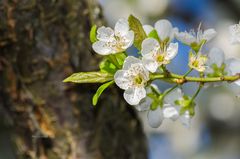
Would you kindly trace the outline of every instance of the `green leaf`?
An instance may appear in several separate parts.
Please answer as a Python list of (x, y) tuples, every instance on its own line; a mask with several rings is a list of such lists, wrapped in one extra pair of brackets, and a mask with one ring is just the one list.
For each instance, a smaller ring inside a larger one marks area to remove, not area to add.
[(117, 67), (113, 64), (106, 58), (107, 59), (105, 59), (102, 61), (101, 62), (99, 65), (100, 70), (101, 72), (105, 72), (108, 73), (113, 74), (117, 71)]
[(115, 54), (115, 56), (120, 66), (121, 65), (122, 66), (126, 57), (128, 57), (124, 54), (126, 53), (117, 53), (119, 54)]
[(90, 31), (90, 41), (93, 43), (97, 41), (96, 34), (97, 36), (97, 26), (95, 25), (93, 25)]
[(63, 82), (67, 82), (80, 83), (103, 83), (107, 82), (111, 80), (113, 80), (113, 75), (109, 73), (103, 72), (81, 72), (79, 73), (75, 73), (65, 79)]
[(153, 38), (159, 41), (160, 43), (160, 40), (156, 30), (154, 28), (148, 35), (149, 38)]
[(95, 106), (97, 103), (100, 96), (106, 88), (110, 86), (110, 85), (114, 83), (114, 81), (109, 81), (111, 82), (108, 82), (100, 86), (94, 95), (92, 99), (92, 104)]
[(141, 46), (142, 42), (146, 37), (147, 39), (147, 36), (143, 28), (141, 23), (137, 18), (132, 15), (130, 15), (128, 19), (129, 24), (130, 28), (130, 29), (134, 31), (134, 45), (137, 49), (141, 50)]

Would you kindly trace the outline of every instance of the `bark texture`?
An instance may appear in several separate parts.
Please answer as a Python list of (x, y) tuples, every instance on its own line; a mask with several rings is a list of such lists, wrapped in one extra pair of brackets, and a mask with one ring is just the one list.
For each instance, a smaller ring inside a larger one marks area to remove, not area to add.
[(0, 7), (0, 108), (1, 122), (8, 126), (10, 130), (11, 141), (14, 143), (15, 158), (24, 159), (99, 159), (142, 159), (146, 158), (146, 147), (145, 138), (139, 121), (134, 110), (123, 101), (121, 94), (117, 89), (111, 88), (101, 97), (100, 102), (95, 109), (91, 104), (91, 98), (93, 94), (97, 89), (97, 85), (88, 84), (82, 85), (65, 84), (61, 81), (73, 72), (97, 70), (97, 64), (100, 58), (93, 53), (88, 36), (90, 28), (92, 24), (102, 25), (104, 23), (100, 8), (95, 0), (0, 0)]

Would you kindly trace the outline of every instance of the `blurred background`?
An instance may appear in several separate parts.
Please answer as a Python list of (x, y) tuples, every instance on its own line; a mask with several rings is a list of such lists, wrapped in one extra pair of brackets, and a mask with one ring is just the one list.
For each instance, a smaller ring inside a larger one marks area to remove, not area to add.
[[(143, 24), (153, 24), (160, 19), (167, 19), (181, 31), (188, 31), (193, 28), (197, 28), (202, 22), (202, 29), (215, 28), (218, 33), (217, 37), (203, 49), (207, 53), (214, 45), (220, 48), (225, 52), (226, 58), (240, 58), (240, 45), (230, 45), (229, 40), (228, 26), (240, 21), (240, 0), (234, 0), (96, 0), (48, 1), (27, 0), (17, 1), (0, 0), (0, 116), (0, 159), (30, 158), (51, 159), (89, 159), (93, 158), (128, 159), (206, 159), (240, 159), (240, 99), (235, 94), (240, 92), (240, 88), (233, 85), (212, 88), (208, 88), (199, 95), (196, 114), (192, 121), (190, 128), (186, 128), (179, 122), (166, 121), (157, 129), (153, 129), (148, 126), (146, 113), (137, 113), (124, 103), (120, 93), (115, 89), (111, 90), (112, 95), (109, 100), (108, 93), (102, 97), (98, 108), (91, 107), (91, 97), (98, 87), (90, 85), (81, 86), (65, 85), (60, 81), (73, 72), (82, 71), (91, 71), (97, 69), (97, 63), (100, 58), (93, 53), (87, 38), (91, 25), (95, 23), (99, 25), (106, 24), (112, 27), (119, 18), (126, 18), (131, 14), (140, 19)], [(180, 44), (178, 55), (167, 68), (173, 72), (183, 74), (188, 70), (187, 64), (189, 47)], [(182, 87), (186, 93), (190, 95), (197, 89), (195, 84), (187, 84)], [(163, 92), (172, 85), (162, 82), (155, 82)], [(136, 48), (130, 48), (127, 52), (136, 52)], [(195, 71), (190, 75), (196, 75)]]
[[(144, 129), (148, 138), (149, 151), (148, 158), (151, 159), (201, 159), (205, 158), (218, 159), (240, 159), (240, 100), (234, 95), (240, 91), (240, 87), (234, 87), (234, 92), (225, 86), (214, 88), (209, 88), (200, 94), (196, 115), (193, 119), (191, 128), (187, 129), (178, 122), (164, 121), (163, 125), (157, 129), (153, 129), (148, 126), (146, 113), (139, 113), (141, 119), (144, 124)], [(240, 58), (240, 47), (229, 43), (229, 36), (228, 29), (229, 25), (239, 22), (240, 14), (240, 0), (230, 0), (226, 1), (222, 0), (98, 0), (103, 8), (104, 15), (109, 25), (113, 27), (115, 23), (119, 18), (123, 17), (127, 18), (131, 13), (140, 19), (142, 23), (154, 25), (155, 22), (160, 19), (167, 19), (171, 21), (174, 27), (178, 27), (180, 31), (188, 31), (191, 29), (197, 29), (199, 24), (202, 23), (202, 29), (215, 28), (218, 33), (217, 37), (203, 49), (206, 54), (212, 47), (219, 47), (225, 52), (226, 58)], [(187, 64), (189, 47), (185, 46), (181, 44), (178, 55), (168, 68), (173, 71), (182, 74), (187, 71)], [(196, 89), (195, 84), (188, 84), (184, 86), (185, 93), (192, 94)], [(167, 89), (170, 85), (158, 81), (158, 85), (161, 90)], [(196, 74), (193, 71), (192, 75)]]

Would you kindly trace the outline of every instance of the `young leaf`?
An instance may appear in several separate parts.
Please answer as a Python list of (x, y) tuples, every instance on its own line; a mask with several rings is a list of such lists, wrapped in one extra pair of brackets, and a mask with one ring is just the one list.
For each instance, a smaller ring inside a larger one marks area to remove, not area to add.
[(113, 80), (113, 75), (105, 72), (81, 72), (79, 73), (75, 73), (65, 79), (63, 82), (67, 82), (80, 83), (103, 83), (108, 81)]
[(97, 33), (97, 26), (95, 25), (93, 25), (90, 31), (90, 41), (93, 43), (97, 41), (96, 35)]
[(108, 82), (100, 86), (94, 95), (92, 99), (92, 104), (95, 106), (97, 103), (100, 96), (104, 90), (112, 84), (115, 82), (113, 81), (109, 81), (111, 82)]
[(134, 45), (137, 49), (141, 50), (141, 46), (142, 42), (146, 37), (147, 39), (147, 36), (143, 28), (141, 23), (137, 18), (132, 15), (130, 15), (128, 19), (129, 24), (130, 28), (130, 29), (134, 31)]
[(106, 72), (112, 74), (113, 74), (117, 71), (117, 67), (113, 64), (107, 59), (104, 59), (104, 60), (100, 62), (99, 67), (101, 72)]
[(156, 30), (154, 28), (148, 35), (149, 38), (153, 38), (159, 41), (160, 41), (159, 37)]
[(122, 66), (126, 57), (125, 53), (117, 53), (119, 54), (115, 54), (115, 56), (120, 66), (121, 65)]

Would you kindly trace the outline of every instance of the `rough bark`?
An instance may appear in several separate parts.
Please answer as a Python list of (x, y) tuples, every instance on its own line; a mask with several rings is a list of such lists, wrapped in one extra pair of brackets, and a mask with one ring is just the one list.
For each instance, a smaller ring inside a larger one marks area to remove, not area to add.
[(103, 19), (101, 13), (101, 9), (97, 4), (95, 0), (30, 0), (1, 0), (0, 5), (0, 107), (0, 113), (2, 122), (10, 128), (12, 141), (15, 145), (16, 158), (25, 159), (29, 158), (54, 159), (89, 159), (93, 158), (120, 159), (141, 159), (146, 158), (146, 149), (145, 136), (142, 131), (141, 126), (134, 110), (124, 102), (118, 91), (114, 88), (108, 89), (106, 94), (101, 97), (100, 102), (95, 109), (91, 104), (91, 98), (98, 86), (89, 84), (83, 85), (63, 84), (62, 80), (73, 72), (97, 70), (97, 63), (100, 58), (92, 52), (91, 45), (88, 38), (90, 27), (93, 23), (99, 25), (103, 24)]

